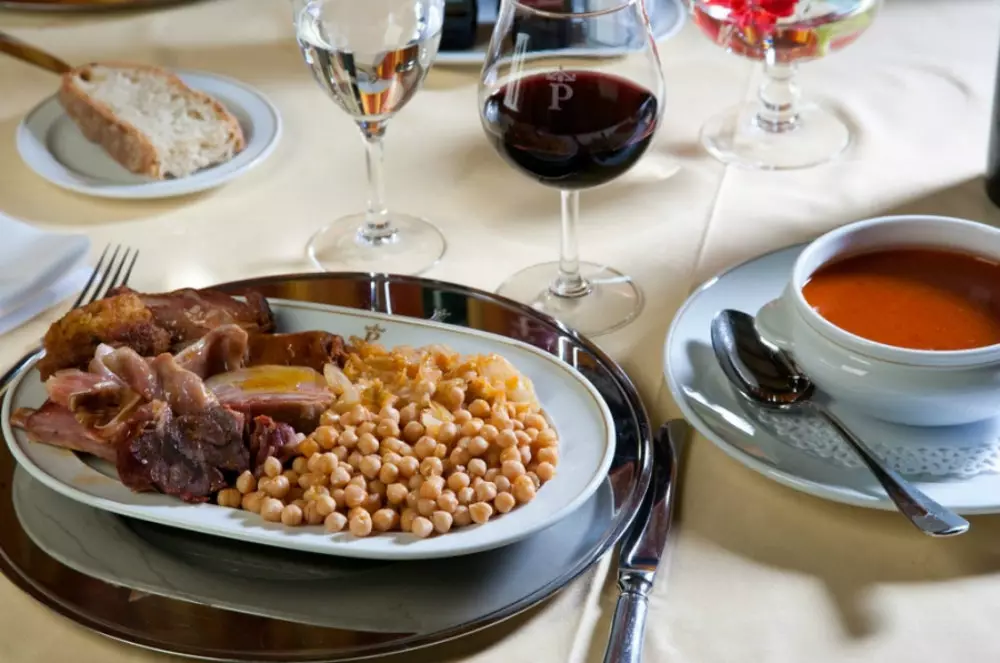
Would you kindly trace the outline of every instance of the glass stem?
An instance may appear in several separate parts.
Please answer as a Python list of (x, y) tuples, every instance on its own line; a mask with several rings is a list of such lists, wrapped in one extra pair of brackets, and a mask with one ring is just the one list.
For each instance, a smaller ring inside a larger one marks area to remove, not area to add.
[(396, 231), (392, 226), (385, 200), (384, 170), (383, 165), (383, 138), (384, 130), (372, 130), (362, 129), (366, 152), (366, 168), (368, 183), (368, 200), (364, 225), (358, 230), (358, 237), (360, 241), (370, 244), (379, 244), (393, 241)]
[(577, 231), (579, 216), (579, 191), (561, 191), (561, 238), (559, 268), (559, 275), (550, 287), (550, 291), (557, 296), (571, 298), (581, 297), (587, 295), (591, 289), (590, 283), (580, 275)]
[(799, 110), (800, 90), (794, 79), (797, 67), (793, 64), (781, 64), (774, 60), (775, 49), (769, 49), (764, 64), (764, 80), (759, 87), (758, 94), (760, 108), (754, 121), (761, 130), (772, 133), (782, 133), (794, 130), (799, 124)]

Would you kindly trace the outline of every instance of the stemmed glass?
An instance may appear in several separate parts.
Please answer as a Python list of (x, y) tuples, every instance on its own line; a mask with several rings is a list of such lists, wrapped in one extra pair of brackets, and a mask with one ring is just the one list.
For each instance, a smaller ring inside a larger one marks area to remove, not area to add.
[(296, 0), (294, 4), (297, 40), (303, 56), (318, 83), (357, 124), (364, 140), (369, 191), (367, 211), (336, 220), (319, 230), (309, 241), (307, 252), (312, 261), (321, 269), (412, 274), (424, 271), (439, 260), (445, 249), (445, 240), (437, 228), (423, 219), (386, 209), (383, 173), (383, 139), (388, 121), (408, 103), (421, 86), (436, 55), (441, 38), (445, 0)]
[(837, 156), (850, 144), (850, 129), (834, 112), (816, 103), (803, 101), (794, 78), (798, 65), (842, 49), (852, 43), (869, 27), (881, 4), (881, 0), (688, 0), (695, 24), (717, 44), (740, 56), (762, 62), (764, 77), (755, 100), (711, 118), (702, 128), (701, 139), (706, 149), (721, 161), (758, 169), (793, 169), (821, 164)]
[[(518, 171), (561, 192), (562, 208), (561, 252), (559, 261), (532, 266), (514, 275), (499, 288), (500, 294), (529, 304), (585, 334), (595, 335), (619, 328), (637, 316), (643, 306), (642, 293), (629, 277), (607, 266), (579, 261), (577, 234), (580, 191), (607, 183), (631, 169), (647, 149), (662, 118), (664, 82), (655, 42), (642, 0), (600, 0), (594, 3), (545, 0), (503, 0), (480, 79), (479, 98), (480, 117), (487, 137), (502, 157)], [(607, 58), (595, 59), (594, 48)]]

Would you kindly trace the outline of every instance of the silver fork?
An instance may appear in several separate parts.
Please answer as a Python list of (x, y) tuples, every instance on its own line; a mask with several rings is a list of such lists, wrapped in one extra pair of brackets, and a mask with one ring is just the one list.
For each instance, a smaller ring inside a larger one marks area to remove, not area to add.
[[(138, 257), (138, 250), (127, 247), (116, 245), (108, 260), (108, 253), (113, 246), (110, 244), (105, 247), (94, 269), (71, 308), (75, 309), (87, 305), (104, 297), (115, 287), (127, 285)], [(17, 375), (24, 365), (32, 361), (41, 355), (43, 348), (39, 346), (20, 359), (8, 372), (7, 376)], [(5, 380), (0, 387), (0, 398), (4, 395), (10, 382)]]

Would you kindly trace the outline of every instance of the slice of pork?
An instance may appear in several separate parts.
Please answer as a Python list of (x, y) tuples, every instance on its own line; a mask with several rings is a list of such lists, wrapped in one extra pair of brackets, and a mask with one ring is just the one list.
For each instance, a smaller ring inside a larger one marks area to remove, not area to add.
[(316, 428), (321, 414), (332, 405), (334, 398), (323, 375), (310, 368), (304, 367), (267, 365), (251, 367), (214, 376), (205, 382), (206, 386), (214, 393), (220, 404), (253, 417), (265, 415), (294, 427), (297, 431), (310, 432)]

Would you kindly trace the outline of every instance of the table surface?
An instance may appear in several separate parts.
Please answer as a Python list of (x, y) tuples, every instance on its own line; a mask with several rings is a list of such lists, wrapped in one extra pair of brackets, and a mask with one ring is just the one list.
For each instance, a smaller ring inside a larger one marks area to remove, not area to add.
[[(657, 422), (677, 413), (661, 375), (662, 344), (673, 314), (694, 287), (721, 269), (857, 219), (902, 212), (945, 214), (1000, 224), (1000, 213), (981, 192), (1000, 23), (1000, 4), (992, 0), (890, 0), (870, 31), (854, 47), (802, 69), (801, 84), (834, 104), (852, 120), (858, 138), (841, 160), (810, 170), (768, 174), (725, 167), (705, 154), (697, 143), (699, 126), (710, 114), (752, 95), (760, 74), (753, 65), (714, 47), (689, 25), (661, 49), (668, 89), (665, 124), (658, 141), (636, 168), (610, 186), (582, 195), (581, 255), (627, 268), (643, 287), (649, 304), (637, 322), (598, 341), (632, 374)], [(922, 537), (899, 516), (828, 503), (779, 486), (737, 464), (699, 436), (686, 461), (677, 545), (652, 597), (645, 656), (651, 663), (962, 661), (994, 661), (1000, 659), (1000, 517), (976, 517), (970, 535), (943, 542)], [(15, 152), (14, 129), (26, 112), (55, 89), (52, 75), (0, 57), (0, 210), (50, 229), (88, 232), (96, 252), (109, 241), (129, 243), (143, 252), (132, 282), (137, 289), (155, 291), (273, 273), (308, 270), (303, 247), (319, 224), (364, 206), (363, 152), (356, 129), (313, 83), (293, 43), (288, 3), (271, 0), (218, 0), (152, 12), (78, 16), (0, 12), (0, 29), (50, 50), (68, 61), (131, 60), (216, 72), (243, 80), (265, 92), (282, 112), (287, 132), (269, 162), (220, 190), (185, 198), (141, 203), (100, 201), (60, 191), (27, 170)], [(475, 109), (477, 69), (436, 67), (411, 105), (388, 127), (386, 168), (390, 203), (431, 219), (444, 230), (450, 252), (427, 276), (492, 289), (518, 268), (555, 257), (558, 239), (558, 196), (507, 168), (485, 141)], [(481, 634), (410, 657), (406, 661), (600, 661), (616, 596), (608, 559), (546, 606)], [(0, 578), (0, 661), (15, 663), (71, 660), (75, 663), (175, 660), (104, 639), (54, 615)], [(52, 311), (2, 339), (0, 363), (7, 365), (34, 343), (60, 311)]]

